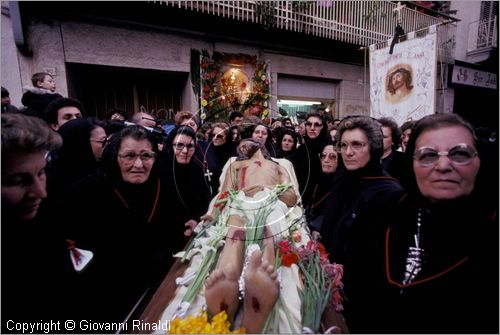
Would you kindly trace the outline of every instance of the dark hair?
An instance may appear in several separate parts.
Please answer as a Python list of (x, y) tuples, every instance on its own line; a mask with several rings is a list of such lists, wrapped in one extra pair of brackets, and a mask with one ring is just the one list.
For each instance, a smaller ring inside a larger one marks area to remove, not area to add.
[(5, 88), (2, 86), (1, 89), (1, 98), (9, 97), (9, 91)]
[(243, 117), (243, 114), (237, 111), (232, 111), (234, 112), (231, 112), (229, 116), (229, 120), (230, 122), (235, 121), (233, 120), (237, 117)]
[(391, 93), (391, 95), (395, 95), (396, 91), (392, 83), (392, 79), (395, 74), (400, 73), (401, 73), (404, 79), (404, 82), (407, 89), (411, 89), (413, 88), (411, 75), (410, 71), (404, 68), (398, 68), (391, 73), (388, 78), (387, 87), (387, 91)]
[(58, 111), (62, 108), (67, 107), (75, 107), (80, 111), (83, 116), (84, 110), (82, 105), (80, 101), (76, 99), (70, 98), (60, 97), (53, 100), (49, 103), (45, 109), (44, 113), (45, 117), (45, 121), (50, 124), (57, 124), (58, 115)]
[(126, 125), (122, 120), (106, 120), (106, 124), (105, 129), (107, 135), (110, 136), (118, 132), (127, 126)]
[(324, 150), (325, 147), (330, 145), (333, 146), (336, 151), (337, 151), (336, 143), (332, 140), (330, 139), (326, 139), (328, 140), (323, 141), (320, 146), (320, 151)]
[(284, 127), (281, 127), (282, 131), (281, 132), (281, 136), (277, 139), (279, 139), (279, 142), (278, 143), (281, 150), (282, 150), (281, 144), (283, 139), (285, 135), (287, 135), (291, 136), (294, 142), (294, 146), (292, 148), (292, 152), (296, 150), (298, 141), (298, 136), (296, 132)]
[(383, 126), (381, 127), (386, 127), (390, 129), (391, 131), (392, 143), (392, 149), (396, 151), (398, 147), (399, 148), (401, 140), (401, 133), (397, 123), (393, 118), (388, 117), (378, 118), (379, 123)]
[(173, 134), (172, 140), (175, 139), (176, 136), (181, 134), (184, 135), (191, 137), (195, 142), (196, 145), (196, 134), (194, 130), (189, 126), (183, 125), (185, 126), (180, 126), (176, 128), (172, 131), (172, 136)]
[(246, 138), (241, 140), (236, 149), (237, 153), (237, 157), (236, 160), (239, 161), (250, 159), (252, 157), (249, 157), (240, 150), (240, 144), (246, 141), (252, 142), (253, 143), (257, 145), (261, 151), (265, 159), (270, 160), (272, 161), (271, 156), (266, 148), (266, 146), (256, 140), (252, 138)]
[(367, 116), (355, 116), (351, 117), (347, 117), (342, 120), (339, 126), (338, 132), (336, 136), (338, 139), (338, 143), (340, 144), (343, 133), (347, 130), (359, 129), (363, 131), (368, 139), (368, 143), (370, 150), (370, 161), (375, 161), (379, 162), (383, 154), (383, 135), (380, 123), (377, 120)]
[[(323, 126), (318, 137), (316, 138), (322, 139), (326, 138), (327, 134), (327, 126), (326, 121), (324, 116), (321, 112), (317, 111), (311, 111), (307, 113), (305, 117), (305, 122), (307, 122), (308, 118), (312, 117), (316, 117), (320, 119), (322, 123), (322, 127)], [(306, 130), (305, 137), (305, 138), (309, 138), (309, 137)]]
[(126, 111), (120, 108), (114, 107), (110, 109), (109, 109), (105, 116), (106, 121), (107, 120), (111, 120), (111, 117), (115, 114), (119, 114), (124, 117), (125, 120), (128, 120), (128, 117)]
[(37, 85), (38, 81), (43, 81), (46, 76), (50, 76), (52, 78), (54, 77), (50, 74), (46, 72), (39, 72), (34, 74), (33, 75), (31, 79), (32, 83), (34, 87), (38, 87)]
[(194, 141), (195, 146), (197, 142), (197, 135), (193, 129), (189, 126), (185, 125), (180, 125), (182, 126), (177, 126), (169, 133), (167, 138), (164, 143), (164, 146), (162, 152), (167, 154), (168, 157), (173, 157), (174, 153), (173, 145), (175, 137), (180, 134), (185, 135), (191, 137)]
[(412, 128), (414, 126), (415, 122), (416, 121), (410, 120), (405, 122), (401, 125), (400, 129), (401, 133), (405, 132), (408, 129)]
[(131, 138), (137, 141), (146, 140), (150, 142), (154, 152), (158, 154), (158, 148), (156, 140), (152, 132), (148, 131), (146, 128), (139, 125), (132, 125), (124, 128), (112, 136), (111, 139), (104, 149), (101, 162), (103, 171), (110, 178), (116, 181), (123, 181), (118, 163), (118, 152), (122, 141), (126, 138)]

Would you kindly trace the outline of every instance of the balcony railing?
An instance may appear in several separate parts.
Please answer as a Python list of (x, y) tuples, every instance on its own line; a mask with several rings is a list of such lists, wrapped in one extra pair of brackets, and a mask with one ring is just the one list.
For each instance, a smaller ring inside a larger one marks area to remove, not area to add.
[(490, 20), (482, 20), (473, 22), (469, 24), (468, 49), (469, 52), (472, 51), (485, 48), (497, 47), (498, 32), (497, 31), (497, 16), (493, 16), (495, 17)]
[[(364, 46), (387, 40), (393, 36), (396, 24), (395, 11), (397, 4), (388, 1), (269, 1), (173, 1), (159, 1), (165, 5), (229, 18), (266, 25), (270, 27), (300, 32), (326, 38)], [(431, 16), (403, 6), (400, 12), (401, 24), (406, 33), (444, 22), (448, 18)]]

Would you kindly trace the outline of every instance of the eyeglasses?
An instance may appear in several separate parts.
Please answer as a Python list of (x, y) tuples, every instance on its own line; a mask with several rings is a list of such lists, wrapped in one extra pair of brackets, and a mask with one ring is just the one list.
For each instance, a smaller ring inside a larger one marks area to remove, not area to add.
[(327, 157), (331, 160), (336, 160), (338, 157), (336, 153), (320, 153), (319, 156), (321, 160), (325, 159)]
[(225, 138), (225, 135), (219, 134), (217, 134), (212, 137), (214, 138), (218, 138), (222, 139)]
[(194, 144), (190, 143), (191, 144), (186, 144), (178, 142), (177, 143), (173, 143), (173, 146), (176, 150), (181, 151), (185, 149), (183, 148), (187, 148), (188, 151), (194, 150)]
[(101, 144), (103, 148), (107, 143), (108, 141), (108, 138), (103, 138), (105, 139), (89, 139), (89, 141), (94, 142), (102, 143)]
[(138, 157), (143, 162), (149, 162), (155, 159), (156, 157), (156, 153), (151, 151), (152, 152), (142, 152), (139, 154), (134, 153), (136, 152), (127, 152), (123, 154), (118, 154), (118, 156), (126, 162), (131, 163), (135, 162)]
[(147, 117), (143, 117), (140, 119), (145, 120), (152, 121), (156, 123), (157, 121), (157, 120)]
[(437, 163), (441, 155), (442, 156), (447, 156), (451, 163), (455, 165), (462, 166), (470, 164), (474, 158), (478, 155), (478, 153), (475, 148), (463, 143), (462, 143), (455, 146), (448, 151), (438, 151), (431, 147), (423, 147), (416, 150), (413, 156), (414, 160), (421, 166), (425, 167), (429, 167)]
[(322, 123), (315, 122), (311, 122), (307, 121), (306, 123), (305, 121), (305, 125), (306, 127), (310, 127), (321, 128), (323, 126)]
[(365, 143), (357, 141), (354, 141), (349, 144), (349, 143), (342, 142), (339, 144), (339, 148), (341, 152), (345, 152), (350, 146), (353, 151), (358, 152), (365, 146), (368, 144), (366, 143)]

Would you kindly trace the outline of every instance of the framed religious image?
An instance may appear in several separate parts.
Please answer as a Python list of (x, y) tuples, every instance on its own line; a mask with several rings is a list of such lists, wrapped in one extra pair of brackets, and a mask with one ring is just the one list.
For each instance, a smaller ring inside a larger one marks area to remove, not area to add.
[(401, 102), (405, 100), (412, 94), (413, 84), (413, 70), (410, 64), (404, 64), (400, 63), (390, 68), (387, 72), (385, 79), (385, 98), (386, 102), (393, 104)]

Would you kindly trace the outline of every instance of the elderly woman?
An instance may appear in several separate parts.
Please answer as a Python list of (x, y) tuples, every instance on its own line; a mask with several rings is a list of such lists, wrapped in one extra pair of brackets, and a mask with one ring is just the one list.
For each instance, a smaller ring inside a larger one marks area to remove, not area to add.
[[(384, 240), (386, 217), (402, 196), (403, 190), (398, 181), (389, 177), (382, 169), (381, 160), (383, 152), (383, 135), (380, 124), (374, 119), (365, 116), (345, 117), (340, 124), (338, 134), (338, 146), (344, 167), (343, 178), (338, 178), (332, 188), (332, 193), (326, 206), (321, 233), (323, 242), (333, 261), (344, 264), (345, 318), (350, 331), (354, 333), (371, 333), (375, 323), (382, 321), (377, 314), (378, 310), (375, 304), (383, 298), (383, 293), (378, 287), (383, 284), (381, 278), (374, 275), (384, 270), (383, 262), (378, 262), (383, 256), (383, 250), (378, 247)], [(379, 282), (374, 281), (374, 277), (379, 278)]]
[(396, 328), (386, 330), (401, 333), (498, 333), (499, 278), (498, 239), (498, 184), (491, 184), (490, 180), (481, 180), (485, 164), (479, 152), (478, 143), (471, 125), (455, 114), (437, 114), (424, 117), (415, 123), (407, 148), (408, 168), (412, 173), (412, 184), (396, 212), (386, 235), (387, 279), (394, 290), (395, 304), (389, 314), (395, 318), (389, 322)]
[(119, 322), (124, 320), (145, 293), (154, 288), (173, 262), (172, 254), (183, 246), (183, 228), (174, 226), (169, 219), (173, 209), (170, 205), (168, 190), (159, 178), (157, 164), (157, 145), (152, 133), (140, 125), (129, 126), (114, 134), (110, 142), (105, 148), (102, 160), (103, 173), (94, 174), (78, 182), (69, 190), (59, 218), (71, 226), (71, 232), (67, 235), (73, 246), (94, 254), (82, 257), (73, 253), (73, 257), (78, 258), (80, 266), (75, 266), (75, 271), (80, 271), (81, 281), (79, 288), (79, 295), (72, 304), (77, 317), (84, 319), (103, 322)]

